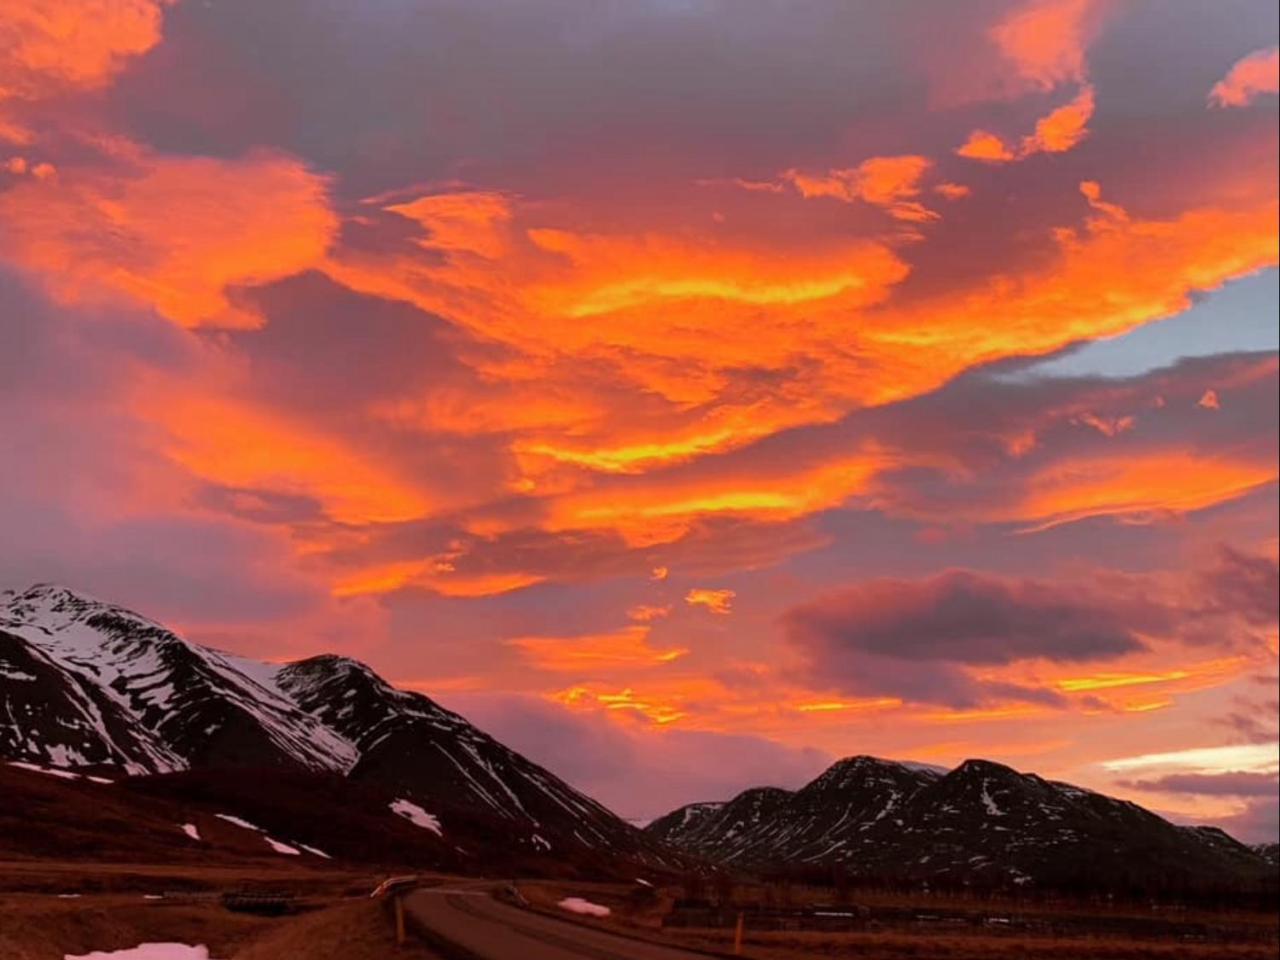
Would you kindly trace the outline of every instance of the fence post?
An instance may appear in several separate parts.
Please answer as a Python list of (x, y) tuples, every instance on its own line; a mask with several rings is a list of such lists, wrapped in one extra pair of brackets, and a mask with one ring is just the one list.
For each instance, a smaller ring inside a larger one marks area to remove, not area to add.
[(734, 956), (741, 956), (744, 928), (744, 912), (739, 911), (736, 924), (734, 942)]
[(399, 947), (405, 944), (405, 927), (403, 897), (403, 893), (397, 893), (394, 898), (394, 907), (396, 931), (396, 942)]

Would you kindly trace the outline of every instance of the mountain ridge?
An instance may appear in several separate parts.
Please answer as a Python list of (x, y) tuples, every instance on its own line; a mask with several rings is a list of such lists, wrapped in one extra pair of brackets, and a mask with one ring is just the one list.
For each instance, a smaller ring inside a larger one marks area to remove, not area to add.
[(0, 757), (45, 767), (141, 775), (160, 775), (210, 768), (291, 768), (338, 775), (372, 785), (435, 810), (456, 809), (507, 824), (512, 842), (541, 851), (569, 846), (659, 863), (665, 852), (647, 836), (571, 786), (420, 693), (396, 689), (365, 664), (348, 657), (324, 654), (288, 663), (269, 664), (188, 642), (152, 619), (57, 584), (38, 584), (24, 591), (0, 593), (0, 684), (4, 685), (7, 715), (0, 717)]
[(729, 867), (766, 872), (784, 870), (944, 885), (1015, 887), (1026, 885), (1065, 887), (1129, 883), (1147, 888), (1260, 882), (1270, 874), (1266, 857), (1216, 828), (1179, 827), (1134, 803), (1028, 773), (988, 760), (970, 758), (948, 772), (918, 764), (857, 755), (841, 759), (799, 790), (752, 787), (729, 800), (686, 805), (656, 819), (645, 829), (660, 841)]

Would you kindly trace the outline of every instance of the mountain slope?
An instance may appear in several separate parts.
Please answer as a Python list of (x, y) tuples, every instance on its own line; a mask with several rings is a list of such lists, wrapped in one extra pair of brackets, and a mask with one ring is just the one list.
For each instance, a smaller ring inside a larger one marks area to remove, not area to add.
[(570, 849), (627, 857), (643, 862), (662, 863), (664, 853), (659, 843), (552, 775), (420, 694), (392, 688), (365, 665), (343, 657), (322, 656), (283, 665), (266, 664), (191, 644), (147, 618), (57, 586), (39, 585), (19, 594), (0, 593), (0, 757), (44, 766), (136, 775), (234, 767), (336, 774), (453, 817), (484, 821), (511, 847), (558, 855)]
[(651, 823), (647, 831), (667, 843), (728, 865), (760, 869), (791, 868), (946, 884), (1092, 886), (1104, 883), (1170, 887), (1246, 883), (1266, 875), (1265, 860), (1219, 830), (1178, 827), (1134, 804), (980, 760), (969, 760), (951, 772), (865, 757), (843, 759), (797, 792), (757, 787), (724, 804), (699, 804), (679, 809)]

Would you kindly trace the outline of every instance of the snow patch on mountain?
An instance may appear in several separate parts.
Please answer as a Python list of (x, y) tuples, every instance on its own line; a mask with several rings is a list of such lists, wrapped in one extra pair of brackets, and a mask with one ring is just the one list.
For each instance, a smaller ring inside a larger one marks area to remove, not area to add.
[(439, 819), (411, 801), (403, 799), (396, 799), (388, 805), (392, 812), (421, 828), (428, 830), (439, 836), (443, 835), (441, 823)]

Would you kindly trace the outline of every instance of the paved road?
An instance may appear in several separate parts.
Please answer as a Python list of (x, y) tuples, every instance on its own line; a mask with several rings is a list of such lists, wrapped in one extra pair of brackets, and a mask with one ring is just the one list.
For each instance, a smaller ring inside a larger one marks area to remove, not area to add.
[(475, 889), (436, 889), (420, 889), (408, 895), (405, 907), (411, 916), (438, 936), (484, 960), (706, 960), (706, 955), (638, 941), (555, 919), (504, 904)]

